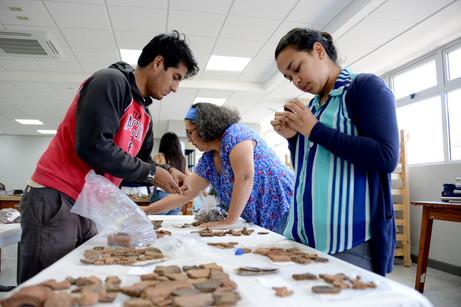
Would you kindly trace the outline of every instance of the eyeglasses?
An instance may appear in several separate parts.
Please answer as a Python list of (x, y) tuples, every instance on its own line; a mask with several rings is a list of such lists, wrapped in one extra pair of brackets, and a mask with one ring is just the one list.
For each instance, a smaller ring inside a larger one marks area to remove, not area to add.
[(198, 128), (196, 127), (189, 132), (186, 130), (186, 137), (187, 139), (191, 137), (191, 135), (193, 132), (194, 131)]

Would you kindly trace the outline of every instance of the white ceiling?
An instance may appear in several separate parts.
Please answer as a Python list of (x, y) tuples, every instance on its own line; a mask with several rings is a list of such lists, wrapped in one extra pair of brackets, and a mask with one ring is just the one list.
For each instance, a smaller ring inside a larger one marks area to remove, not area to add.
[[(200, 73), (191, 80), (182, 81), (178, 92), (154, 103), (150, 108), (154, 119), (154, 130), (157, 137), (181, 123), (185, 113), (196, 97), (227, 98), (225, 105), (239, 109), (243, 122), (262, 125), (264, 130), (272, 113), (268, 108), (278, 109), (287, 101), (294, 98), (307, 98), (277, 72), (273, 57), (274, 50), (280, 38), (293, 27), (310, 27), (329, 32), (335, 39), (342, 67), (350, 66), (354, 72), (369, 72), (382, 75), (461, 36), (461, 2), (451, 0), (283, 0), (52, 0), (46, 1), (0, 0), (0, 30), (47, 31), (52, 35), (65, 56), (61, 59), (0, 56), (0, 133), (6, 135), (38, 135), (37, 129), (56, 129), (82, 81), (95, 71), (121, 59), (119, 49), (140, 49), (156, 34), (177, 30), (186, 34), (200, 67)], [(204, 70), (210, 55), (252, 57), (251, 62), (242, 73)], [(25, 126), (15, 122), (15, 118), (41, 120), (44, 126)], [(23, 11), (13, 11), (8, 7), (20, 7)], [(17, 19), (23, 15), (29, 20)]]

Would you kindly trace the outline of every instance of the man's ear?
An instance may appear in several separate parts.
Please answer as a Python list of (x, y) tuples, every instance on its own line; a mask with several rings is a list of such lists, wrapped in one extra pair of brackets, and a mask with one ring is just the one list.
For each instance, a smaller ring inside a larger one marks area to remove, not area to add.
[(163, 56), (159, 55), (157, 56), (156, 56), (152, 63), (153, 63), (153, 66), (154, 70), (158, 68), (162, 65), (164, 64), (164, 60)]

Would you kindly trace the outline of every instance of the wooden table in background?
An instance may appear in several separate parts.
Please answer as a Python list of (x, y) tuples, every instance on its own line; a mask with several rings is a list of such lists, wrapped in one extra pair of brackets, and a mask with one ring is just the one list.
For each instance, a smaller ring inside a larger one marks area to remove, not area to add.
[(430, 245), (433, 224), (433, 220), (440, 220), (456, 222), (461, 222), (461, 203), (453, 203), (437, 201), (412, 201), (410, 204), (423, 207), (423, 211), (421, 225), (421, 229), (418, 259), (417, 268), (415, 289), (422, 293), (423, 293), (426, 279), (426, 275)]
[(12, 195), (10, 196), (0, 196), (0, 209), (9, 208), (13, 208), (19, 210), (19, 203), (21, 199), (21, 195)]

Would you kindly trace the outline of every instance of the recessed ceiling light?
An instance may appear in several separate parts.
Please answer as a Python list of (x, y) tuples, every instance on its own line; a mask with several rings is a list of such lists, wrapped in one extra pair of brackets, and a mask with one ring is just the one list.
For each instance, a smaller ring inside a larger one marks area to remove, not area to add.
[(57, 132), (57, 130), (36, 130), (40, 133), (45, 134), (56, 134)]
[(16, 119), (14, 120), (22, 124), (27, 125), (42, 125), (44, 124), (40, 121), (35, 119)]
[(142, 50), (123, 49), (120, 49), (120, 52), (122, 61), (123, 61), (131, 65), (136, 66), (137, 64), (138, 59), (142, 51)]
[(212, 98), (196, 97), (193, 103), (193, 104), (201, 102), (212, 103), (216, 105), (221, 106), (227, 100), (224, 98)]
[(247, 65), (250, 62), (251, 58), (239, 57), (222, 56), (212, 55), (206, 67), (207, 70), (233, 71), (242, 71)]

